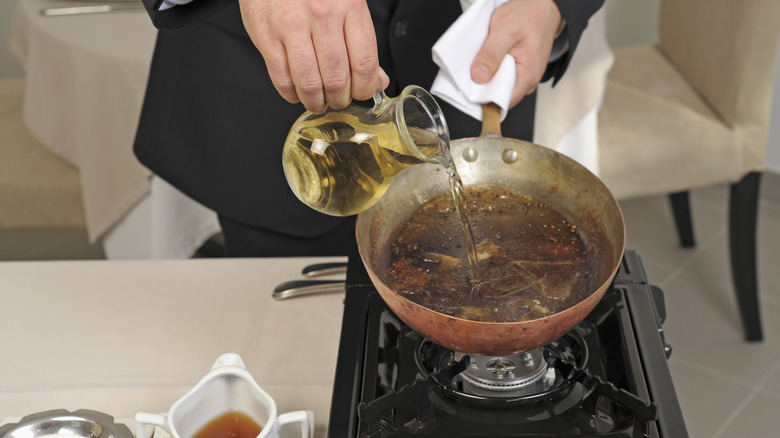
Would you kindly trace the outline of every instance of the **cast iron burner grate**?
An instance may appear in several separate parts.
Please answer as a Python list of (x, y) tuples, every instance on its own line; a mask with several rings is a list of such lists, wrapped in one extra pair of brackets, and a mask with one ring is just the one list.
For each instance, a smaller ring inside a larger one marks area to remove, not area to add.
[[(461, 428), (460, 422), (464, 420), (472, 424), (483, 424), (494, 429), (498, 423), (514, 427), (520, 424), (533, 425), (538, 425), (565, 413), (568, 421), (584, 432), (606, 434), (625, 429), (636, 423), (635, 437), (649, 436), (648, 423), (657, 420), (657, 406), (653, 403), (646, 403), (634, 395), (591, 375), (576, 364), (586, 365), (587, 345), (580, 333), (589, 329), (577, 326), (571, 333), (543, 348), (544, 359), (548, 366), (548, 385), (533, 393), (514, 397), (505, 397), (501, 395), (471, 394), (464, 391), (462, 376), (472, 359), (466, 355), (456, 362), (454, 352), (422, 338), (417, 353), (417, 363), (420, 371), (427, 376), (371, 402), (358, 404), (358, 418), (366, 424), (366, 437), (373, 438), (384, 437), (383, 428), (396, 432), (435, 429), (437, 434), (454, 433)], [(544, 424), (539, 432), (547, 432), (556, 429), (555, 425)], [(434, 425), (438, 418), (447, 418), (446, 424)], [(521, 410), (523, 417), (512, 415), (512, 409)], [(446, 416), (449, 411), (456, 415), (456, 421)], [(393, 413), (391, 422), (387, 420), (386, 413)], [(437, 411), (446, 415), (437, 417)]]

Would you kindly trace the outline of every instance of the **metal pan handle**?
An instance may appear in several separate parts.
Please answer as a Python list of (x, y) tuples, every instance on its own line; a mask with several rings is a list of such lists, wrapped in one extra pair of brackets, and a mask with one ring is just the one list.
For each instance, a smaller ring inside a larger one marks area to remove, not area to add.
[(286, 282), (279, 285), (274, 289), (272, 296), (274, 299), (279, 300), (305, 295), (323, 293), (345, 292), (346, 284), (344, 280), (297, 280)]
[(345, 274), (347, 269), (347, 262), (332, 262), (330, 263), (322, 263), (309, 265), (302, 269), (302, 275), (307, 278), (336, 274)]

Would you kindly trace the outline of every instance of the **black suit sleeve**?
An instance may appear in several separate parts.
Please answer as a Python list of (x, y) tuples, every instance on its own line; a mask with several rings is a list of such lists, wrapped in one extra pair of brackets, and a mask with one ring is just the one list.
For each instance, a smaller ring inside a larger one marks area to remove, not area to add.
[[(587, 25), (588, 20), (603, 4), (605, 0), (554, 0), (567, 24), (563, 36), (568, 39), (568, 51), (559, 59), (549, 65), (543, 80), (553, 79), (557, 82), (563, 75), (577, 46), (580, 36)], [(193, 0), (190, 4), (178, 6), (162, 11), (158, 11), (163, 0), (143, 0), (144, 5), (154, 24), (158, 29), (167, 30), (174, 30), (186, 28), (215, 13), (236, 0)]]
[(155, 27), (162, 30), (176, 30), (186, 28), (210, 16), (224, 7), (234, 2), (236, 0), (193, 0), (190, 4), (177, 6), (163, 11), (158, 11), (163, 0), (143, 0), (143, 3)]
[(542, 81), (553, 78), (553, 85), (561, 78), (566, 70), (578, 44), (580, 37), (587, 26), (588, 19), (602, 7), (604, 0), (554, 0), (567, 24), (561, 36), (568, 39), (568, 51), (555, 61), (549, 64)]

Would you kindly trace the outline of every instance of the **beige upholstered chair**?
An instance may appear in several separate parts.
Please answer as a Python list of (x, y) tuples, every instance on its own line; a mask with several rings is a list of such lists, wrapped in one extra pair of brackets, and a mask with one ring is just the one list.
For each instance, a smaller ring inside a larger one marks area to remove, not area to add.
[(600, 158), (601, 176), (619, 200), (655, 194), (670, 194), (682, 246), (692, 246), (694, 242), (688, 203), (688, 189), (723, 183), (731, 183), (729, 223), (732, 272), (739, 306), (748, 341), (762, 340), (755, 265), (757, 201), (760, 175), (764, 165), (772, 89), (780, 27), (780, 0), (662, 0), (659, 15), (659, 44), (615, 49), (615, 65), (610, 73), (604, 102), (599, 114)]

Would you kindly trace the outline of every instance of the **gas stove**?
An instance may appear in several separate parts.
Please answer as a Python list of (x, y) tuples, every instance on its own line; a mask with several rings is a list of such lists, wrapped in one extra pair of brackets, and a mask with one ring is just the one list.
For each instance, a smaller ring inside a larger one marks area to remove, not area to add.
[(589, 316), (563, 337), (540, 349), (503, 357), (471, 356), (452, 351), (428, 341), (397, 318), (372, 286), (359, 257), (349, 257), (345, 305), (328, 432), (330, 438), (439, 437), (666, 437), (683, 438), (688, 436), (667, 363), (671, 348), (665, 343), (662, 325), (665, 315), (662, 290), (648, 283), (640, 258), (634, 251), (627, 251), (611, 288)]

